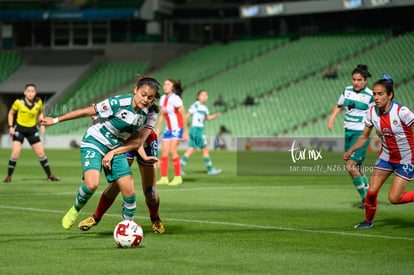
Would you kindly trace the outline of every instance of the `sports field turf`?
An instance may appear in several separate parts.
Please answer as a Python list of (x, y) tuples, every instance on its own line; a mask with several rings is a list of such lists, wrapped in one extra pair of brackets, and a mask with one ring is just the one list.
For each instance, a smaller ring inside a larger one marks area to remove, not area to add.
[[(353, 225), (364, 219), (363, 211), (355, 208), (359, 198), (348, 176), (329, 175), (313, 176), (303, 176), (287, 175), (260, 177), (236, 175), (236, 154), (232, 152), (212, 152), (214, 166), (224, 169), (222, 174), (210, 177), (205, 174), (200, 153), (194, 154), (186, 168), (187, 175), (184, 184), (176, 187), (162, 186), (157, 187), (161, 199), (160, 214), (167, 232), (162, 235), (153, 234), (146, 206), (141, 192), (138, 171), (135, 163), (133, 168), (137, 189), (137, 211), (135, 220), (142, 225), (145, 234), (141, 247), (130, 249), (117, 249), (112, 236), (113, 229), (120, 220), (120, 198), (116, 201), (99, 225), (88, 232), (81, 232), (76, 226), (66, 232), (60, 225), (61, 218), (73, 203), (77, 190), (81, 183), (79, 150), (46, 150), (53, 173), (62, 178), (62, 182), (47, 182), (33, 150), (23, 150), (11, 183), (0, 183), (0, 274), (240, 274), (414, 274), (414, 204), (392, 206), (387, 199), (390, 181), (386, 183), (378, 198), (378, 210), (374, 228), (367, 230), (354, 230)], [(82, 211), (78, 222), (93, 213), (106, 183), (103, 177), (99, 189)], [(6, 174), (10, 149), (1, 149), (0, 154), (3, 165), (0, 174), (2, 181)], [(329, 158), (340, 159), (342, 154), (332, 154)], [(376, 155), (371, 155), (367, 158), (372, 162)], [(414, 190), (411, 182), (407, 190)]]

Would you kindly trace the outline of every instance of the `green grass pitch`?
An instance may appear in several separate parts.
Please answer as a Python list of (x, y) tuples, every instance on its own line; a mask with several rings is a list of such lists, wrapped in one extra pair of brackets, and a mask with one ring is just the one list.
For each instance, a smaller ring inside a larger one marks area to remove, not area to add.
[[(355, 230), (352, 226), (364, 219), (364, 212), (354, 207), (360, 199), (348, 176), (331, 173), (324, 175), (299, 175), (278, 173), (272, 176), (240, 176), (237, 172), (237, 157), (235, 152), (210, 152), (215, 166), (224, 170), (222, 174), (210, 177), (206, 175), (200, 151), (194, 155), (187, 166), (183, 184), (176, 187), (158, 186), (157, 190), (161, 198), (160, 215), (167, 232), (162, 235), (153, 234), (147, 210), (141, 190), (139, 173), (135, 163), (133, 169), (137, 192), (137, 210), (135, 219), (144, 228), (144, 238), (141, 247), (130, 249), (117, 248), (112, 236), (113, 229), (120, 220), (121, 200), (117, 199), (99, 225), (88, 232), (82, 232), (75, 226), (66, 232), (60, 225), (61, 218), (73, 203), (77, 189), (82, 184), (79, 151), (75, 150), (46, 150), (52, 170), (63, 181), (59, 182), (48, 182), (33, 150), (23, 150), (11, 183), (0, 182), (0, 274), (249, 274), (412, 274), (414, 269), (414, 204), (392, 205), (386, 200), (391, 180), (386, 182), (378, 198), (378, 209), (374, 228), (367, 230)], [(83, 209), (77, 222), (91, 215), (94, 211), (106, 183), (102, 176), (100, 188)], [(1, 149), (0, 154), (3, 166), (0, 176), (5, 179), (10, 149)], [(289, 163), (287, 155), (273, 153), (272, 157), (278, 159), (278, 168)], [(325, 157), (323, 161), (340, 163), (341, 155), (332, 153)], [(370, 154), (366, 163), (372, 163), (376, 155)], [(414, 190), (413, 183), (409, 183), (407, 190)], [(174, 174), (170, 163), (170, 178)]]

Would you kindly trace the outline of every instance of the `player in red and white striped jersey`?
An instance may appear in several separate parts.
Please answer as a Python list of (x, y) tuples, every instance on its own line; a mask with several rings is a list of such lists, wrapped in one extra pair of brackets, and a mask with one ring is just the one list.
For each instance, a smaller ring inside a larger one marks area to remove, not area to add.
[(361, 223), (355, 225), (355, 229), (373, 228), (373, 222), (377, 207), (377, 198), (379, 190), (390, 175), (394, 172), (396, 173), (390, 189), (388, 197), (391, 203), (396, 204), (400, 204), (414, 202), (414, 191), (404, 191), (409, 181), (413, 179), (414, 175), (414, 137), (413, 133), (414, 115), (407, 107), (393, 101), (394, 96), (393, 81), (390, 76), (383, 74), (381, 79), (374, 83), (373, 92), (374, 99), (376, 106), (371, 107), (365, 118), (365, 127), (363, 132), (354, 145), (343, 156), (344, 160), (348, 160), (353, 152), (359, 148), (367, 141), (374, 125), (381, 137), (382, 142), (382, 146), (371, 177), (369, 187), (365, 201), (365, 220)]
[[(178, 147), (181, 140), (188, 140), (187, 126), (185, 118), (185, 111), (181, 97), (183, 90), (180, 80), (166, 79), (164, 82), (163, 87), (165, 94), (161, 96), (160, 103), (161, 109), (156, 130), (157, 137), (159, 133), (162, 124), (165, 118), (167, 126), (163, 134), (161, 150), (161, 158), (160, 169), (161, 177), (157, 184), (177, 185), (182, 183), (180, 160), (178, 153)], [(169, 155), (171, 155), (175, 174), (173, 180), (169, 183), (168, 176)]]

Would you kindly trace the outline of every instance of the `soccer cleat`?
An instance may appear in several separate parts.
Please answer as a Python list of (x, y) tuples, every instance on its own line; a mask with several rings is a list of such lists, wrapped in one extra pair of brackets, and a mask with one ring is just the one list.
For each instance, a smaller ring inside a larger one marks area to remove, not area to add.
[(160, 219), (159, 218), (153, 221), (152, 222), (152, 227), (154, 231), (155, 234), (163, 234), (165, 231), (164, 227)]
[(173, 180), (167, 184), (170, 186), (175, 186), (179, 185), (183, 183), (182, 177), (180, 176), (174, 176)]
[(78, 228), (83, 231), (87, 231), (94, 226), (98, 224), (98, 222), (93, 218), (95, 217), (90, 217), (84, 220), (79, 223)]
[(159, 181), (158, 180), (156, 184), (159, 185), (167, 185), (168, 183), (168, 177), (161, 177)]
[(364, 221), (354, 226), (355, 229), (368, 229), (373, 227), (373, 221), (369, 221), (365, 220)]
[(67, 230), (68, 230), (71, 228), (78, 217), (79, 216), (79, 212), (77, 212), (73, 205), (64, 216), (62, 219), (62, 227)]
[(208, 175), (216, 175), (221, 173), (223, 171), (220, 169), (212, 168), (209, 172), (208, 170)]
[(58, 178), (51, 174), (50, 176), (49, 174), (48, 181), (60, 181), (60, 178)]
[(6, 183), (11, 182), (11, 176), (7, 176), (4, 181), (4, 182), (8, 182)]

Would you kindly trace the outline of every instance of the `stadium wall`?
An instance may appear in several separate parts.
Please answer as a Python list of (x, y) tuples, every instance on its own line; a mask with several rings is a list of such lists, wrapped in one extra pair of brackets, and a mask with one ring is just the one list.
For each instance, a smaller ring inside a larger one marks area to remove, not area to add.
[(140, 62), (148, 62), (150, 65), (149, 71), (162, 67), (166, 63), (176, 58), (186, 54), (201, 47), (200, 45), (192, 44), (182, 44), (152, 43), (148, 42), (146, 43), (110, 43), (105, 46), (105, 56), (108, 61), (119, 62), (129, 62), (133, 61)]

